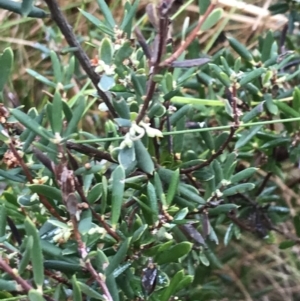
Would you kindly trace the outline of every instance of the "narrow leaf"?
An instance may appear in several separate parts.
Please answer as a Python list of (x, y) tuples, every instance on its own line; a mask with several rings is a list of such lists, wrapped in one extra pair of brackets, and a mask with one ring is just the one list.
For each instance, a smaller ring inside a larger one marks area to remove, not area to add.
[(97, 2), (100, 8), (101, 12), (103, 15), (105, 20), (109, 25), (111, 29), (115, 29), (114, 28), (116, 24), (110, 9), (104, 0), (97, 0)]
[(42, 289), (44, 281), (44, 269), (43, 260), (44, 262), (42, 251), (40, 240), (37, 230), (33, 222), (27, 217), (24, 223), (26, 232), (28, 236), (32, 236), (33, 237), (34, 247), (31, 251), (31, 256), (33, 275), (34, 281), (39, 291), (42, 291)]
[(201, 66), (206, 64), (211, 60), (207, 58), (199, 58), (197, 59), (191, 59), (180, 61), (175, 61), (171, 63), (171, 66), (175, 68), (181, 68), (196, 67)]
[(11, 48), (6, 48), (3, 53), (0, 57), (0, 64), (1, 68), (0, 77), (0, 92), (3, 91), (4, 86), (8, 79), (10, 75), (13, 63), (14, 55), (13, 57), (13, 52)]
[(223, 191), (223, 196), (229, 196), (234, 195), (238, 193), (243, 193), (247, 191), (253, 190), (255, 188), (255, 184), (251, 183), (243, 183), (229, 188)]
[(244, 131), (241, 137), (239, 138), (237, 142), (236, 141), (235, 149), (238, 149), (242, 147), (248, 143), (256, 134), (262, 127), (262, 125), (256, 125), (258, 126), (254, 126), (250, 131)]
[(119, 166), (113, 171), (112, 176), (112, 203), (111, 222), (113, 227), (116, 227), (117, 224), (121, 213), (121, 209), (123, 202), (124, 191), (125, 183), (125, 171), (123, 167)]
[(34, 120), (29, 117), (28, 115), (17, 109), (13, 109), (12, 111), (11, 109), (11, 114), (22, 124), (27, 128), (28, 128), (38, 135), (48, 140), (51, 138), (55, 138), (54, 137), (51, 133), (47, 131), (39, 124)]
[(154, 164), (151, 157), (149, 153), (145, 147), (141, 140), (136, 140), (138, 141), (134, 141), (134, 144), (137, 162), (137, 166), (143, 171), (149, 174), (153, 174), (155, 167), (154, 169)]
[(170, 183), (168, 189), (167, 193), (166, 200), (167, 205), (171, 205), (172, 202), (177, 192), (180, 178), (180, 172), (178, 168), (172, 175)]
[(79, 96), (77, 100), (77, 105), (75, 109), (73, 110), (73, 114), (72, 118), (68, 124), (66, 131), (64, 134), (64, 137), (66, 137), (72, 134), (76, 131), (78, 124), (81, 119), (82, 115), (84, 112), (85, 104), (85, 100), (83, 96)]
[(159, 253), (156, 258), (156, 262), (161, 265), (162, 264), (170, 263), (171, 262), (175, 262), (180, 258), (186, 255), (191, 251), (193, 244), (189, 242), (181, 242), (172, 247), (168, 250)]
[(257, 168), (252, 167), (245, 169), (239, 172), (232, 176), (230, 180), (232, 184), (235, 183), (239, 182), (248, 178), (252, 176), (258, 169), (258, 168)]
[(30, 301), (45, 301), (45, 299), (43, 297), (42, 293), (37, 290), (33, 289), (31, 289), (28, 294), (28, 297)]
[(117, 252), (110, 260), (110, 262), (106, 270), (105, 271), (105, 275), (108, 276), (112, 274), (124, 260), (126, 256), (130, 245), (131, 239), (132, 238), (127, 238), (127, 239), (123, 241), (120, 247)]
[(80, 288), (76, 279), (76, 277), (74, 274), (72, 277), (72, 282), (73, 296), (73, 300), (76, 301), (82, 301), (82, 296)]

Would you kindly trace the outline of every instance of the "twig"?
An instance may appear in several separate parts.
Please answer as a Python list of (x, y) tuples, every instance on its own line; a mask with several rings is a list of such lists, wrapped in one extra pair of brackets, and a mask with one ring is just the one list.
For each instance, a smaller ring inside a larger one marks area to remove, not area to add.
[(28, 283), (21, 277), (13, 271), (13, 270), (6, 262), (3, 258), (4, 257), (0, 256), (0, 269), (7, 273), (22, 287), (24, 291), (29, 292), (32, 288), (30, 284)]
[(76, 177), (75, 180), (75, 186), (76, 190), (84, 203), (88, 204), (93, 216), (100, 222), (103, 227), (107, 232), (110, 235), (117, 241), (119, 242), (120, 240), (120, 238), (115, 231), (110, 228), (102, 217), (90, 206), (86, 198), (81, 185), (79, 183)]
[(77, 216), (72, 216), (71, 218), (73, 226), (74, 234), (76, 240), (78, 244), (78, 250), (80, 253), (81, 257), (84, 262), (86, 268), (90, 273), (94, 280), (96, 280), (99, 285), (101, 288), (108, 301), (113, 301), (113, 299), (108, 289), (104, 279), (100, 275), (102, 274), (98, 274), (92, 265), (89, 258), (87, 258), (88, 252), (86, 248), (85, 243), (82, 241), (81, 236), (78, 229), (78, 223), (76, 217)]
[[(160, 63), (167, 44), (167, 36), (169, 28), (169, 23), (170, 21), (168, 15), (170, 7), (165, 11), (162, 4), (158, 6), (159, 14), (159, 30), (157, 35), (154, 40), (154, 46), (153, 48), (157, 51), (152, 52), (152, 56), (150, 59), (150, 67), (151, 73), (148, 84), (147, 92), (144, 101), (143, 105), (136, 119), (137, 125), (145, 116), (151, 100), (152, 100), (155, 90), (156, 86), (156, 82), (153, 80), (155, 75), (159, 73), (160, 69)], [(144, 43), (143, 39), (139, 36), (142, 36), (140, 32), (136, 31), (138, 38), (141, 43), (141, 47), (144, 47), (143, 43)], [(146, 48), (145, 55), (149, 55)]]
[(209, 159), (204, 162), (188, 168), (182, 169), (180, 171), (181, 174), (188, 174), (197, 170), (204, 168), (204, 167), (209, 165), (213, 160), (221, 155), (225, 149), (232, 139), (234, 135), (235, 131), (235, 127), (233, 125), (231, 129), (230, 128), (230, 133), (223, 145), (219, 148), (219, 150), (212, 155)]
[(45, 0), (46, 3), (51, 13), (53, 19), (57, 25), (64, 36), (70, 47), (74, 47), (77, 49), (73, 52), (80, 64), (88, 76), (91, 80), (97, 91), (99, 95), (103, 100), (110, 112), (113, 117), (117, 117), (117, 114), (110, 101), (106, 94), (97, 86), (100, 80), (100, 76), (94, 71), (91, 65), (88, 57), (77, 40), (72, 30), (70, 25), (62, 13), (56, 0)]
[(136, 121), (137, 125), (144, 117), (149, 106), (151, 100), (154, 94), (156, 86), (156, 84), (153, 80), (153, 75), (151, 75), (150, 80), (150, 82), (148, 87), (147, 94), (142, 107), (137, 117)]
[(113, 163), (116, 163), (116, 161), (112, 158), (110, 154), (89, 146), (81, 144), (79, 144), (69, 141), (67, 141), (66, 144), (67, 148), (70, 149), (75, 150), (80, 153), (87, 155), (87, 156), (95, 158), (97, 160), (103, 160), (103, 159)]
[(204, 22), (210, 14), (214, 9), (216, 7), (216, 3), (213, 3), (216, 1), (212, 1), (212, 2), (208, 8), (207, 9), (205, 13), (202, 17), (200, 17), (197, 25), (194, 29), (189, 35), (186, 39), (172, 55), (160, 64), (161, 68), (163, 66), (167, 66), (169, 65), (179, 57), (187, 48), (193, 41), (196, 37)]
[(259, 196), (265, 187), (268, 181), (272, 175), (272, 174), (270, 171), (264, 178), (264, 179), (257, 192), (256, 191), (256, 196)]
[[(23, 159), (19, 154), (12, 143), (10, 143), (9, 146), (12, 152), (18, 161), (23, 170), (25, 175), (27, 179), (31, 184), (33, 183), (33, 179), (31, 175), (27, 165), (25, 164)], [(39, 194), (38, 195), (40, 200), (43, 205), (48, 209), (51, 214), (59, 220), (59, 221), (64, 222), (64, 219), (58, 214), (54, 208), (50, 203), (43, 195)]]
[(209, 159), (204, 162), (194, 166), (185, 169), (181, 169), (180, 172), (182, 174), (188, 174), (209, 165), (213, 160), (220, 156), (231, 141), (234, 135), (236, 130), (238, 129), (240, 124), (239, 119), (237, 108), (237, 97), (236, 92), (237, 94), (235, 82), (232, 86), (232, 90), (231, 92), (228, 88), (226, 91), (226, 95), (228, 100), (230, 104), (233, 108), (234, 125), (232, 126), (231, 126), (229, 135), (226, 140), (223, 144), (218, 150), (218, 151), (213, 154), (212, 155)]

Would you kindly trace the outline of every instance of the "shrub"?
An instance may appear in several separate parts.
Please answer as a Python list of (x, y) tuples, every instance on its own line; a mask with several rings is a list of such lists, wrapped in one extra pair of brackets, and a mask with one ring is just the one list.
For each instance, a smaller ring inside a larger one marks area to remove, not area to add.
[[(138, 1), (126, 2), (122, 22), (116, 22), (105, 0), (96, 0), (105, 20), (100, 20), (87, 11), (79, 11), (95, 27), (100, 45), (93, 45), (98, 55), (88, 58), (54, 0), (45, 0), (53, 19), (68, 42), (70, 48), (64, 49), (69, 61), (53, 50), (48, 53), (52, 66), (52, 74), (42, 74), (30, 69), (26, 71), (47, 88), (48, 101), (42, 109), (10, 108), (5, 98), (0, 108), (2, 169), (0, 175), (5, 185), (0, 201), (1, 277), (0, 284), (1, 298), (9, 300), (14, 296), (36, 300), (159, 300), (208, 300), (222, 298), (222, 288), (214, 273), (226, 260), (217, 246), (250, 235), (274, 243), (276, 231), (283, 236), (282, 249), (298, 243), (298, 237), (281, 231), (278, 225), (293, 215), (293, 204), (288, 207), (279, 191), (278, 182), (288, 179), (282, 164), (299, 165), (300, 90), (294, 87), (300, 73), (289, 68), (289, 62), (296, 56), (292, 51), (281, 52), (271, 31), (260, 37), (258, 47), (251, 52), (233, 37), (227, 37), (228, 46), (210, 56), (199, 52), (197, 43), (193, 43), (199, 31), (207, 31), (220, 20), (223, 11), (213, 3), (200, 7), (201, 17), (194, 27), (184, 23), (178, 37), (183, 41), (174, 46), (171, 19), (182, 11), (181, 3), (162, 0), (156, 6), (148, 4), (147, 15), (152, 27), (150, 33), (134, 25)], [(47, 13), (32, 6), (32, 0), (17, 4), (8, 1), (5, 8), (34, 17), (48, 17)], [(1, 92), (8, 79), (13, 61), (13, 51), (7, 47), (0, 58), (1, 71), (0, 86)], [(295, 215), (294, 224), (299, 235), (299, 219)], [(70, 92), (76, 84), (80, 91), (72, 96)], [(79, 64), (88, 78), (81, 78)]]

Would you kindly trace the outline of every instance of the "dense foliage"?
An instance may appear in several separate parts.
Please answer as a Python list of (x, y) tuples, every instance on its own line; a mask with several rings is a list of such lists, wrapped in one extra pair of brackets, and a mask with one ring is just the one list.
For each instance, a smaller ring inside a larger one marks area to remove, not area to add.
[[(293, 181), (293, 171), (298, 168), (300, 156), (300, 91), (296, 86), (300, 76), (297, 66), (298, 54), (283, 47), (286, 39), (277, 40), (277, 35), (269, 31), (258, 37), (257, 47), (251, 51), (234, 37), (226, 36), (225, 46), (210, 56), (200, 50), (196, 37), (199, 31), (209, 31), (221, 19), (223, 11), (212, 1), (199, 1), (200, 17), (195, 25), (185, 21), (178, 32), (172, 32), (176, 18), (184, 9), (181, 2), (162, 0), (146, 7), (148, 23), (135, 19), (139, 1), (126, 2), (122, 22), (117, 22), (105, 0), (97, 0), (103, 19), (99, 19), (87, 11), (80, 9), (80, 13), (94, 26), (89, 44), (98, 53), (89, 59), (54, 0), (45, 0), (54, 21), (68, 43), (68, 47), (59, 51), (44, 49), (44, 60), (51, 60), (51, 72), (40, 73), (30, 68), (26, 72), (42, 84), (46, 94), (37, 107), (28, 107), (27, 101), (14, 108), (3, 92), (0, 107), (1, 166), (0, 177), (4, 187), (0, 198), (0, 300), (19, 300), (28, 296), (29, 300), (161, 300), (222, 300), (223, 284), (233, 281), (223, 267), (235, 254), (222, 253), (223, 247), (244, 237), (277, 244), (282, 248), (290, 248), (299, 242), (300, 222), (295, 207), (299, 185), (292, 185), (288, 204), (280, 191), (282, 183)], [(22, 3), (0, 2), (1, 7), (30, 17), (47, 18), (48, 14), (28, 1)], [(0, 58), (0, 90), (9, 85), (14, 56), (12, 48), (6, 48)], [(295, 233), (282, 230), (280, 224), (289, 220), (294, 221)], [(265, 291), (252, 291), (251, 297), (258, 301)], [(241, 296), (232, 296), (231, 300), (242, 300)], [(54, 30), (49, 38), (56, 39)]]

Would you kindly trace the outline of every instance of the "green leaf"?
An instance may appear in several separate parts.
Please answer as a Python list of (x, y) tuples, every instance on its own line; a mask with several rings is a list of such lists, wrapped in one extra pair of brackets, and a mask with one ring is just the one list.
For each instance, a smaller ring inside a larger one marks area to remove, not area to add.
[(173, 262), (177, 262), (179, 258), (180, 258), (186, 255), (191, 251), (193, 244), (189, 242), (179, 242), (181, 243), (177, 243), (176, 245), (165, 251), (160, 251), (160, 253), (158, 253), (156, 257), (156, 261), (159, 265), (168, 263)]
[(227, 229), (227, 230), (224, 237), (224, 244), (226, 247), (229, 243), (233, 235), (234, 225), (232, 222)]
[(6, 231), (6, 209), (5, 205), (0, 205), (0, 237), (3, 237), (5, 235)]
[(202, 25), (201, 28), (202, 31), (206, 31), (213, 27), (216, 23), (217, 24), (222, 17), (223, 13), (223, 9), (219, 8), (218, 8), (211, 12)]
[(242, 136), (239, 138), (235, 145), (235, 149), (239, 149), (248, 143), (256, 134), (262, 127), (262, 125), (256, 125), (258, 126), (254, 126), (251, 130), (247, 131), (247, 130), (243, 132)]
[(295, 111), (300, 112), (300, 90), (297, 86), (296, 88), (295, 86), (293, 94), (292, 106)]
[(135, 148), (133, 146), (131, 147), (125, 146), (125, 147), (121, 149), (118, 155), (118, 159), (119, 163), (123, 166), (125, 170), (129, 168), (134, 168), (137, 163), (136, 158), (135, 152)]
[(62, 69), (59, 58), (58, 57), (56, 53), (57, 52), (51, 51), (50, 54), (52, 65), (52, 69), (53, 67), (55, 81), (58, 83), (62, 83), (63, 81), (63, 76)]
[(62, 99), (60, 94), (57, 90), (54, 95), (53, 101), (52, 114), (51, 119), (52, 117), (52, 123), (51, 121), (53, 133), (61, 133), (62, 128), (63, 124), (62, 120), (63, 110)]
[(260, 115), (264, 112), (264, 106), (265, 101), (264, 101), (260, 103), (248, 112), (242, 117), (242, 121), (243, 123), (247, 123)]
[(288, 117), (300, 117), (300, 112), (299, 112), (295, 110), (287, 104), (279, 100), (274, 100), (274, 102), (277, 106), (281, 112), (285, 113)]
[(88, 285), (84, 283), (78, 281), (76, 282), (81, 292), (87, 296), (94, 299), (98, 300), (102, 300), (107, 301), (107, 298), (104, 298), (103, 296), (93, 289)]
[(189, 200), (200, 204), (204, 204), (206, 203), (204, 199), (201, 197), (199, 195), (195, 190), (195, 192), (191, 190), (189, 185), (183, 183), (179, 183), (179, 187), (178, 185), (180, 195)]
[[(23, 152), (24, 152), (29, 148), (31, 144), (34, 140), (36, 136), (36, 133), (30, 130), (31, 129), (27, 129), (21, 134), (20, 138), (23, 142), (25, 138), (25, 141), (23, 145)], [(34, 117), (34, 121), (35, 121), (40, 125), (42, 124), (44, 117), (45, 113), (43, 109), (39, 115)], [(31, 112), (31, 109), (28, 113), (28, 116)]]
[[(204, 142), (208, 149), (213, 150), (215, 149), (215, 144), (212, 136), (210, 132), (208, 131), (204, 131), (206, 132), (200, 132), (200, 134)], [(202, 128), (207, 128), (207, 126), (205, 125), (203, 125)]]
[(229, 196), (234, 195), (238, 193), (243, 193), (247, 191), (253, 190), (255, 188), (255, 184), (251, 183), (244, 183), (228, 188), (227, 189), (223, 191), (223, 196)]
[(262, 68), (258, 68), (244, 74), (241, 80), (240, 81), (240, 85), (242, 86), (248, 84), (246, 83), (252, 82), (259, 77), (265, 72), (265, 68), (264, 68), (260, 67)]
[(31, 249), (31, 256), (33, 275), (34, 280), (38, 290), (41, 291), (44, 283), (44, 267), (43, 262), (44, 262), (41, 245), (39, 236), (36, 228), (33, 222), (27, 217), (24, 223), (26, 232), (28, 236), (33, 236), (34, 248)]
[(154, 214), (152, 214), (152, 219), (151, 217), (152, 223), (153, 224), (157, 223), (159, 210), (158, 207), (158, 202), (154, 186), (153, 185), (150, 181), (147, 185), (147, 191), (148, 203), (151, 210)]
[(154, 164), (151, 157), (149, 153), (145, 147), (141, 140), (136, 140), (138, 141), (134, 141), (134, 145), (136, 156), (137, 162), (137, 166), (143, 171), (147, 173), (152, 175), (155, 169)]
[(250, 52), (244, 45), (239, 42), (235, 39), (235, 38), (231, 37), (226, 38), (228, 39), (230, 45), (241, 57), (242, 58), (247, 61), (252, 62), (253, 62), (253, 58)]
[(188, 111), (190, 110), (192, 106), (188, 104), (183, 106), (170, 117), (170, 124), (173, 126), (175, 126), (178, 121), (183, 117), (187, 115)]
[(215, 159), (212, 163), (211, 167), (212, 167), (215, 179), (215, 181), (214, 179), (216, 185), (217, 185), (224, 179), (223, 170), (221, 166), (221, 165), (217, 159)]
[(208, 209), (209, 214), (216, 215), (218, 215), (222, 213), (226, 213), (233, 209), (237, 209), (239, 206), (235, 204), (220, 204), (222, 205), (218, 205), (216, 208), (212, 208)]
[(140, 0), (134, 0), (136, 1), (132, 4), (134, 5), (128, 5), (129, 9), (128, 11), (126, 4), (125, 6), (125, 10), (124, 17), (120, 26), (121, 29), (126, 33), (129, 38), (132, 31), (132, 26), (133, 20), (136, 14), (136, 12), (140, 2)]
[(261, 61), (264, 62), (271, 58), (272, 54), (272, 45), (274, 41), (273, 32), (269, 30), (264, 40), (263, 45), (263, 46), (261, 54)]
[(102, 178), (102, 190), (101, 207), (101, 214), (104, 214), (106, 209), (107, 204), (108, 188), (108, 184), (107, 179), (104, 175)]
[(110, 262), (108, 266), (105, 271), (105, 275), (108, 276), (112, 274), (118, 267), (123, 261), (126, 258), (131, 241), (131, 238), (127, 238), (127, 239), (123, 241), (120, 247), (117, 252), (110, 260)]
[(47, 197), (48, 198), (62, 202), (62, 195), (61, 190), (55, 187), (50, 186), (42, 184), (30, 184), (29, 183), (28, 188), (34, 193), (40, 194)]
[(116, 228), (116, 226), (120, 217), (122, 204), (123, 204), (123, 200), (125, 184), (125, 172), (124, 167), (120, 166), (119, 166), (113, 171), (112, 176), (112, 201), (111, 218), (111, 222), (113, 227)]
[(103, 38), (100, 44), (99, 52), (99, 56), (104, 63), (108, 65), (110, 65), (112, 64), (113, 50), (113, 46), (111, 40), (107, 38)]
[(0, 64), (1, 68), (0, 75), (0, 92), (3, 91), (4, 86), (8, 79), (10, 75), (12, 68), (14, 57), (13, 52), (11, 48), (5, 48), (2, 55), (0, 57)]
[(103, 92), (107, 92), (108, 91), (115, 86), (115, 80), (113, 76), (109, 76), (105, 74), (103, 74), (100, 79), (98, 86)]
[(294, 226), (296, 231), (297, 236), (300, 237), (300, 216), (298, 215), (296, 215), (293, 219)]
[(156, 191), (156, 193), (158, 197), (162, 203), (164, 207), (167, 206), (166, 199), (166, 197), (164, 193), (162, 183), (158, 173), (156, 171), (154, 174), (154, 183)]
[[(10, 280), (0, 279), (0, 293), (1, 291), (12, 292), (16, 292), (20, 291), (20, 286), (16, 281), (12, 280)], [(3, 300), (2, 296), (0, 296), (0, 300)], [(6, 300), (5, 298), (4, 300)]]
[(165, 288), (161, 296), (160, 297), (160, 301), (166, 301), (170, 300), (171, 296), (175, 294), (178, 286), (181, 281), (183, 280), (184, 276), (184, 272), (185, 271), (181, 270), (177, 272), (172, 278), (169, 285)]
[(31, 236), (28, 236), (26, 241), (25, 250), (23, 254), (22, 253), (22, 258), (19, 264), (18, 270), (19, 274), (23, 274), (23, 273), (26, 269), (29, 263), (31, 255), (31, 251), (33, 247), (34, 241), (33, 236), (29, 235)]
[(148, 225), (146, 224), (141, 226), (133, 233), (132, 240), (132, 242), (135, 242), (139, 240), (145, 232), (148, 227)]
[(30, 301), (45, 301), (45, 299), (43, 297), (42, 293), (40, 291), (33, 289), (31, 289), (28, 293), (28, 297)]
[(72, 296), (74, 301), (82, 301), (82, 296), (80, 288), (76, 279), (76, 277), (74, 274), (72, 277), (72, 288), (73, 292)]
[(274, 102), (272, 98), (272, 95), (268, 93), (269, 94), (265, 94), (266, 103), (265, 101), (265, 103), (268, 110), (271, 114), (276, 115), (278, 114), (278, 108), (276, 104)]
[(28, 128), (35, 133), (41, 137), (46, 138), (44, 139), (48, 140), (55, 137), (51, 134), (51, 133), (47, 131), (39, 124), (34, 120), (28, 116), (28, 115), (17, 109), (13, 109), (12, 111), (11, 109), (11, 114), (22, 124), (27, 128)]
[[(115, 64), (117, 64), (117, 66), (123, 64), (123, 62), (127, 57), (128, 59), (133, 52), (133, 48), (132, 45), (130, 41), (125, 41), (117, 51), (116, 50), (115, 57)], [(138, 2), (137, 0), (136, 2)]]
[(239, 182), (252, 176), (258, 169), (259, 168), (249, 167), (251, 168), (247, 168), (237, 173), (231, 177), (230, 182), (233, 184)]
[(99, 184), (94, 185), (88, 194), (87, 199), (89, 204), (93, 204), (94, 203), (101, 198), (103, 189), (102, 188), (103, 184), (101, 183), (97, 183)]
[(56, 89), (57, 85), (56, 83), (51, 81), (42, 75), (35, 71), (31, 69), (26, 69), (26, 72), (30, 75), (34, 77), (36, 79), (48, 86)]
[(289, 240), (288, 241), (284, 241), (279, 244), (279, 248), (281, 249), (285, 249), (293, 247), (296, 243), (295, 241)]
[[(22, 14), (22, 3), (14, 1), (8, 0), (0, 0), (0, 8), (9, 10), (10, 11), (20, 14)], [(43, 10), (36, 7), (33, 7), (31, 11), (29, 12), (28, 17), (37, 18), (44, 18), (50, 15)]]
[(77, 132), (76, 131), (78, 124), (79, 123), (84, 112), (85, 104), (85, 100), (83, 96), (81, 95), (80, 95), (77, 100), (77, 105), (75, 109), (73, 111), (73, 115), (70, 121), (64, 134), (64, 137), (67, 137), (75, 132)]
[(100, 8), (101, 14), (103, 15), (106, 22), (110, 27), (113, 30), (115, 28), (116, 24), (110, 9), (106, 3), (105, 0), (96, 0)]
[(168, 189), (167, 193), (166, 200), (167, 205), (171, 205), (174, 198), (178, 190), (178, 188), (180, 177), (180, 171), (178, 168), (172, 175), (170, 183)]
[(113, 30), (105, 26), (104, 23), (93, 15), (79, 8), (78, 8), (82, 15), (87, 19), (93, 24), (97, 27), (101, 29), (102, 31), (111, 36), (114, 36), (114, 34)]
[(3, 170), (0, 169), (0, 177), (2, 177), (8, 180), (15, 181), (13, 182), (25, 183), (27, 181), (25, 176), (24, 176), (17, 174), (12, 173), (12, 171), (11, 170), (7, 171)]

